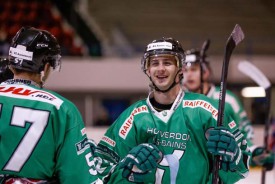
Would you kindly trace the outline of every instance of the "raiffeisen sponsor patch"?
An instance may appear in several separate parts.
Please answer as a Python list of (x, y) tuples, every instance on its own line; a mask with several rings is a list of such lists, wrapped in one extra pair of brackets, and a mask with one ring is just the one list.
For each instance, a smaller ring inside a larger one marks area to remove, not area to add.
[(119, 136), (123, 138), (124, 140), (131, 129), (133, 124), (134, 118), (134, 116), (141, 113), (146, 113), (144, 112), (148, 113), (148, 107), (145, 105), (143, 105), (143, 106), (135, 108), (131, 113), (129, 117), (127, 117), (125, 122), (122, 125), (119, 131)]
[(202, 100), (183, 100), (183, 108), (189, 107), (190, 108), (202, 108), (206, 110), (211, 113), (213, 118), (216, 120), (217, 120), (218, 115), (218, 111), (213, 105), (206, 101)]

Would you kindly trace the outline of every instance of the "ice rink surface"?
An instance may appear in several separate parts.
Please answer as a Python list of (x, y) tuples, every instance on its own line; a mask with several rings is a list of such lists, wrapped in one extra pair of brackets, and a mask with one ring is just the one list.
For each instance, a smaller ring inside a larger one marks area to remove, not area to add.
[[(251, 169), (250, 172), (249, 176), (245, 179), (241, 180), (236, 184), (261, 184), (261, 170), (257, 168), (258, 169)], [(266, 172), (266, 179), (265, 184), (275, 184), (275, 171), (274, 169), (271, 171)]]

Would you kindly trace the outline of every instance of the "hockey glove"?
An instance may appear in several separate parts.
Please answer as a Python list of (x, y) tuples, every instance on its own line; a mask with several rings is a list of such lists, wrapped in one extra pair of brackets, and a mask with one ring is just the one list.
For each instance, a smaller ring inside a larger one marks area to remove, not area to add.
[(162, 158), (162, 154), (156, 146), (152, 144), (147, 143), (143, 143), (135, 147), (131, 150), (129, 152), (127, 156), (123, 159), (119, 165), (119, 169), (123, 169), (122, 176), (128, 180), (132, 182), (143, 182), (146, 178), (146, 176), (150, 174), (150, 171), (156, 168), (158, 163), (161, 159)]
[(268, 171), (272, 170), (274, 165), (275, 154), (272, 152), (267, 151), (267, 153), (263, 147), (257, 147), (252, 153), (251, 166), (263, 166)]
[(216, 128), (209, 130), (209, 137), (207, 143), (207, 147), (208, 151), (214, 155), (218, 155), (221, 156), (221, 168), (225, 171), (234, 171), (237, 166), (239, 163), (242, 157), (242, 153), (232, 133), (231, 133), (224, 127), (216, 127)]

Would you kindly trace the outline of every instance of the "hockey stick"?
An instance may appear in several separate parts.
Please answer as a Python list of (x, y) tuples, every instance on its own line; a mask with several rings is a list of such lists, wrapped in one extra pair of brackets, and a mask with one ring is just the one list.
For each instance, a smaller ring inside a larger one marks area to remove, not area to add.
[[(265, 150), (267, 150), (268, 144), (268, 132), (270, 125), (270, 116), (271, 96), (271, 84), (270, 82), (264, 74), (255, 66), (251, 63), (247, 61), (243, 61), (238, 64), (238, 69), (243, 73), (249, 77), (259, 85), (265, 89), (266, 97), (266, 106), (267, 104), (266, 110), (264, 122), (265, 122), (264, 135), (264, 146)], [(264, 184), (265, 182), (265, 175), (266, 171), (265, 167), (262, 168), (262, 172), (261, 183)]]
[(208, 38), (203, 44), (201, 49), (200, 52), (200, 88), (201, 94), (204, 94), (203, 87), (203, 64), (205, 61), (205, 57), (206, 57), (205, 53), (208, 49), (210, 44), (210, 40)]
[[(220, 86), (219, 102), (218, 113), (217, 126), (222, 126), (224, 109), (225, 103), (226, 90), (227, 82), (227, 78), (229, 63), (231, 55), (234, 49), (244, 38), (244, 34), (241, 28), (238, 24), (236, 24), (231, 34), (226, 43), (224, 57), (222, 70)], [(213, 174), (212, 184), (216, 184), (220, 181), (219, 180), (218, 172), (220, 164), (220, 159), (219, 155), (214, 157)]]

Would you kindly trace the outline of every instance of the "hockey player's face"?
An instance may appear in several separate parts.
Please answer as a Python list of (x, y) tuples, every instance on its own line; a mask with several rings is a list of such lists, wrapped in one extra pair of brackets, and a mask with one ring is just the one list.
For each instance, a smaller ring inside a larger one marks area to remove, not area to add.
[[(158, 88), (162, 90), (166, 90), (174, 81), (176, 74), (177, 76), (178, 69), (176, 60), (174, 56), (168, 55), (163, 55), (159, 56), (153, 56), (150, 58), (148, 70), (148, 74), (153, 82)], [(175, 80), (179, 80), (178, 78)]]
[(189, 66), (184, 66), (183, 69), (183, 76), (184, 76), (183, 80), (183, 84), (189, 91), (196, 92), (200, 89), (200, 76), (201, 78), (200, 69), (200, 65), (198, 64), (192, 64)]

